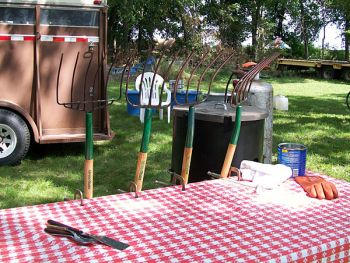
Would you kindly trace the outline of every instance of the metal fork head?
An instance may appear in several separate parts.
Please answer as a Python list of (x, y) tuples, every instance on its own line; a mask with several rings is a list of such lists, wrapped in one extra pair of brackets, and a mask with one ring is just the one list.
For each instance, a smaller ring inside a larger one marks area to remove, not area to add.
[[(235, 53), (233, 50), (227, 49), (219, 49), (211, 50), (208, 48), (198, 51), (193, 50), (186, 56), (177, 76), (174, 86), (174, 94), (183, 93), (184, 97), (181, 102), (175, 95), (174, 97), (176, 104), (192, 106), (205, 101), (211, 93), (215, 78), (222, 68), (231, 61)], [(184, 83), (185, 91), (180, 91), (178, 84), (186, 69), (189, 73), (189, 75)], [(190, 100), (188, 95), (194, 95), (195, 99)]]
[[(94, 60), (95, 52), (90, 50), (81, 54), (78, 52), (75, 59), (73, 72), (72, 72), (70, 88), (70, 98), (65, 102), (60, 101), (61, 94), (60, 93), (60, 83), (61, 73), (64, 62), (64, 55), (62, 52), (58, 69), (56, 85), (56, 103), (72, 110), (91, 112), (95, 110), (104, 108), (112, 104), (116, 99), (108, 99), (106, 91), (111, 70), (115, 62), (114, 59), (106, 76), (105, 73), (105, 64), (107, 55), (103, 53), (102, 58), (98, 58), (99, 62), (94, 70), (92, 65)], [(76, 82), (77, 69), (82, 66), (87, 68), (80, 72), (84, 72), (83, 90), (76, 91), (75, 88), (81, 84)], [(100, 84), (102, 93), (96, 90), (96, 89)]]
[[(125, 81), (126, 97), (127, 102), (134, 107), (141, 108), (157, 108), (157, 109), (169, 107), (171, 103), (171, 92), (168, 88), (167, 84), (169, 81), (169, 77), (173, 65), (177, 57), (178, 52), (172, 54), (167, 50), (156, 50), (152, 49), (145, 54), (134, 52), (130, 53), (125, 72), (127, 72), (127, 76)], [(131, 100), (128, 92), (131, 80), (132, 80), (131, 75), (135, 72), (139, 74), (136, 79), (135, 90), (139, 91), (138, 94), (138, 99), (136, 102)], [(149, 69), (149, 64), (146, 63), (152, 59), (155, 63), (152, 69)]]
[[(263, 70), (264, 68), (268, 66), (280, 55), (280, 51), (276, 51), (271, 54), (258, 63), (237, 82), (232, 90), (230, 103), (234, 106), (239, 104), (243, 102), (247, 99), (251, 86), (253, 80), (259, 72)], [(231, 81), (232, 74), (231, 76), (229, 81)]]

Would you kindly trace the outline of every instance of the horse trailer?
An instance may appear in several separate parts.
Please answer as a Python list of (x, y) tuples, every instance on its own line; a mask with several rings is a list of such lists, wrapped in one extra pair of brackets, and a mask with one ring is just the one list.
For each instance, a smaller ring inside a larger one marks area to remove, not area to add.
[[(87, 91), (98, 99), (105, 99), (107, 95), (106, 79), (107, 35), (107, 0), (42, 0), (36, 1), (28, 0), (22, 1), (14, 0), (0, 1), (0, 164), (15, 164), (20, 162), (25, 156), (32, 141), (41, 144), (75, 142), (85, 141), (85, 116), (83, 112), (69, 109), (58, 104), (58, 100), (63, 101), (68, 101), (75, 97), (86, 93), (86, 87), (94, 87), (93, 91)], [(94, 140), (109, 140), (114, 136), (110, 128), (108, 108), (99, 108), (94, 111)], [(78, 53), (81, 59), (76, 60)], [(58, 95), (58, 85), (61, 90)], [(58, 74), (60, 75), (58, 84)]]

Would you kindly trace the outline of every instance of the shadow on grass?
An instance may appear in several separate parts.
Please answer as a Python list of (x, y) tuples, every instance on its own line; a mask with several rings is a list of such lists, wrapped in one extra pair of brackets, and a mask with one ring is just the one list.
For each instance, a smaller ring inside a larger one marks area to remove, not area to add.
[(34, 143), (30, 146), (30, 150), (26, 158), (27, 158), (33, 161), (36, 161), (47, 157), (48, 156), (68, 156), (66, 155), (76, 156), (83, 155), (84, 153), (84, 143), (69, 143), (47, 144), (40, 144)]
[(347, 113), (345, 102), (345, 98), (346, 94), (342, 95), (343, 94), (328, 94), (327, 97), (321, 97), (315, 98), (317, 97), (295, 96), (288, 96), (289, 104), (289, 108), (292, 113), (301, 114), (312, 114), (310, 113), (319, 114), (338, 114), (342, 115)]
[[(349, 149), (345, 146), (349, 144), (350, 136), (350, 115), (346, 113), (346, 108), (341, 106), (340, 102), (342, 98), (340, 94), (334, 94), (329, 98), (316, 98), (308, 97), (288, 96), (289, 100), (290, 110), (286, 112), (279, 111), (275, 111), (274, 133), (274, 149), (277, 149), (278, 143), (285, 142), (291, 137), (298, 139), (295, 143), (301, 143), (306, 145), (310, 154), (316, 154), (320, 156), (329, 163), (333, 163), (338, 165), (345, 166), (349, 165)], [(302, 132), (303, 135), (298, 136)]]

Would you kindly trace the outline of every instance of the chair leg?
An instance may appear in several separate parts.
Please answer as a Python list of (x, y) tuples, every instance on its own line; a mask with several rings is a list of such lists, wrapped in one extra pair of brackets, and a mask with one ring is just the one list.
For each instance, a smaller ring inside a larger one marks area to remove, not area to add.
[(168, 122), (169, 124), (170, 122), (171, 108), (170, 106), (167, 108)]
[(163, 109), (159, 109), (159, 116), (160, 120), (163, 120)]
[(144, 123), (144, 119), (145, 109), (144, 108), (140, 108), (140, 119), (141, 123)]

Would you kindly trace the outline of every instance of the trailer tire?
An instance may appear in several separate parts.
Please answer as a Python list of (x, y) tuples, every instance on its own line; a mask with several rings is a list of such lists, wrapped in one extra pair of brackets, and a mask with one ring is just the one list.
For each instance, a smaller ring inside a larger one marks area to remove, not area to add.
[(333, 68), (331, 67), (323, 67), (322, 70), (322, 77), (325, 79), (329, 80), (334, 78), (335, 76), (335, 72)]
[(342, 78), (346, 81), (350, 82), (350, 69), (344, 69), (342, 73)]
[(29, 149), (30, 143), (31, 138), (29, 129), (25, 121), (19, 116), (15, 113), (11, 111), (3, 109), (0, 109), (0, 165), (14, 165), (19, 164), (21, 160), (25, 157)]

